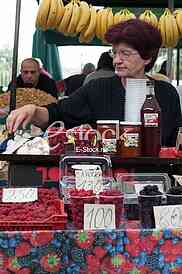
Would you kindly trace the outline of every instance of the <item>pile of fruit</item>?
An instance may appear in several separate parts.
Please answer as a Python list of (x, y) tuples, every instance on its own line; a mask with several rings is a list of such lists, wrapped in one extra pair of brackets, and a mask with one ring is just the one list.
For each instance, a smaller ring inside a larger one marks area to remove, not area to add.
[[(27, 104), (34, 104), (38, 106), (41, 106), (46, 105), (51, 103), (55, 103), (57, 101), (56, 98), (55, 98), (49, 94), (41, 90), (33, 88), (17, 88), (16, 93), (16, 108), (19, 108)], [(9, 106), (10, 98), (10, 91), (7, 92), (0, 95), (0, 108), (4, 108)]]
[[(59, 193), (57, 189), (58, 188), (52, 187), (54, 188), (39, 188), (38, 191), (38, 200), (33, 202), (19, 203), (0, 203), (0, 215), (1, 225), (5, 225), (12, 222), (17, 222), (18, 225), (22, 222), (44, 222), (45, 220), (50, 218), (55, 215), (62, 215), (59, 197)], [(0, 189), (0, 198), (2, 201), (2, 189)]]
[[(65, 6), (62, 0), (42, 0), (39, 7), (36, 19), (36, 27), (43, 30), (52, 29), (62, 33), (67, 36), (75, 36), (79, 35), (79, 41), (82, 43), (89, 43), (95, 36), (99, 39), (104, 43), (106, 43), (104, 36), (109, 27), (110, 27), (114, 24), (131, 19), (137, 17), (127, 9), (122, 9), (114, 14), (113, 13), (112, 8), (109, 7), (96, 10), (94, 6), (88, 4), (87, 2), (79, 0), (71, 0)], [(177, 44), (182, 34), (182, 9), (178, 9), (173, 12), (172, 13), (167, 7), (164, 12), (158, 20), (157, 16), (150, 10), (148, 9), (143, 12), (139, 15), (139, 19), (147, 22), (158, 28), (161, 32), (164, 47), (175, 47)]]

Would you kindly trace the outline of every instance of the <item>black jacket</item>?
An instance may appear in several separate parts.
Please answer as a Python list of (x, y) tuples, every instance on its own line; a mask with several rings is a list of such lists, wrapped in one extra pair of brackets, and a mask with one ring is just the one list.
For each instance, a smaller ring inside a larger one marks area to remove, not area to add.
[[(120, 79), (116, 76), (109, 78), (104, 78), (90, 81), (89, 83), (79, 89), (73, 94), (70, 97), (60, 101), (56, 104), (51, 104), (47, 106), (49, 113), (49, 124), (57, 120), (61, 120), (64, 122), (66, 127), (71, 127), (86, 123), (95, 124), (96, 120), (111, 120), (115, 119), (124, 120), (125, 94), (125, 90), (121, 83)], [(173, 146), (175, 145), (178, 127), (182, 125), (182, 120), (179, 97), (175, 88), (169, 83), (162, 81), (155, 81), (155, 94), (161, 108), (161, 118), (162, 140), (162, 146)]]
[[(49, 94), (56, 98), (58, 97), (58, 93), (55, 81), (44, 74), (40, 74), (38, 83), (37, 84), (35, 88), (44, 91)], [(24, 88), (25, 86), (23, 81), (21, 77), (21, 75), (20, 74), (17, 78), (17, 88)], [(8, 87), (8, 89), (9, 91), (12, 83), (10, 83)]]

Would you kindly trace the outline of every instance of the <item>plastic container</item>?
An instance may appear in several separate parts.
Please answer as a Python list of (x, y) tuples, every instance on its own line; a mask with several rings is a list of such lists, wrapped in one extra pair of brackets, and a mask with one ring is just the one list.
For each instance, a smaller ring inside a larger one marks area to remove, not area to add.
[(182, 204), (182, 187), (180, 184), (179, 186), (175, 186), (169, 189), (167, 193), (166, 194), (166, 201), (167, 205), (173, 205)]
[(155, 228), (155, 221), (153, 207), (156, 206), (160, 206), (162, 205), (163, 195), (140, 195), (142, 194), (138, 195), (139, 211), (139, 217), (141, 224), (142, 228), (149, 229), (151, 228)]
[(84, 204), (95, 204), (96, 200), (96, 195), (95, 195), (90, 191), (80, 191), (75, 190), (70, 192), (71, 208), (73, 224), (74, 224), (75, 228), (79, 229), (83, 229), (84, 225)]
[(163, 193), (167, 192), (170, 186), (170, 179), (168, 175), (169, 174), (161, 173), (125, 173), (127, 174), (122, 173), (117, 175), (117, 180), (119, 184), (120, 182), (122, 192), (124, 193), (124, 214), (127, 220), (138, 220), (139, 216), (138, 196), (140, 191), (147, 185), (157, 185), (160, 191)]
[(115, 205), (115, 214), (116, 228), (119, 228), (120, 222), (123, 216), (123, 207), (124, 195), (121, 191), (117, 191), (109, 190), (108, 191), (104, 191), (99, 194), (99, 203), (102, 204), (111, 204)]
[(99, 145), (99, 151), (102, 151), (103, 153), (110, 154), (116, 154), (117, 152), (117, 140), (119, 137), (119, 120), (98, 120), (97, 123), (97, 141)]
[(118, 141), (117, 148), (118, 154), (122, 157), (137, 157), (141, 156), (141, 123), (139, 122), (120, 122), (120, 138)]
[(60, 183), (64, 175), (65, 176), (75, 176), (75, 170), (74, 165), (96, 165), (101, 167), (103, 177), (112, 177), (112, 168), (111, 160), (109, 156), (101, 156), (81, 155), (77, 156), (73, 155), (67, 155), (62, 158), (60, 162)]
[[(16, 220), (18, 221), (10, 220), (6, 221), (1, 219), (0, 224), (0, 230), (3, 231), (24, 231), (43, 230), (56, 230), (65, 229), (65, 228), (67, 221), (67, 215), (64, 210), (64, 204), (62, 200), (57, 200), (59, 201), (55, 201), (56, 209), (57, 209), (55, 213), (50, 217), (40, 221), (39, 220), (33, 221), (35, 220), (29, 221), (23, 221), (20, 219)], [(0, 204), (0, 207), (4, 205)]]

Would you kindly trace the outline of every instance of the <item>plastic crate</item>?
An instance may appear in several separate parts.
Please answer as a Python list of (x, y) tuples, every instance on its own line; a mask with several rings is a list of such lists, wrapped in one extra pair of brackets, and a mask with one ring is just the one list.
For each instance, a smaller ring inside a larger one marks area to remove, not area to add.
[[(0, 231), (23, 231), (42, 230), (57, 230), (64, 229), (67, 222), (67, 215), (64, 210), (64, 204), (62, 200), (57, 200), (59, 201), (55, 201), (55, 203), (57, 210), (58, 213), (53, 215), (50, 217), (40, 221), (23, 221), (19, 220), (15, 221), (10, 221), (0, 220)], [(0, 207), (3, 205), (1, 202)]]

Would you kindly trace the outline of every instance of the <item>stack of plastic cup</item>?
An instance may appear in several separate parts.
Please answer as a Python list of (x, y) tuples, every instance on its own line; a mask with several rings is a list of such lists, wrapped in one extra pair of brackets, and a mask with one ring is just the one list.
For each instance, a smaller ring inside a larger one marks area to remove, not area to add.
[(146, 94), (146, 79), (132, 79), (128, 78), (127, 81), (126, 89), (125, 102), (125, 121), (135, 122), (139, 122), (141, 121), (140, 116), (140, 112), (143, 104), (145, 100)]

